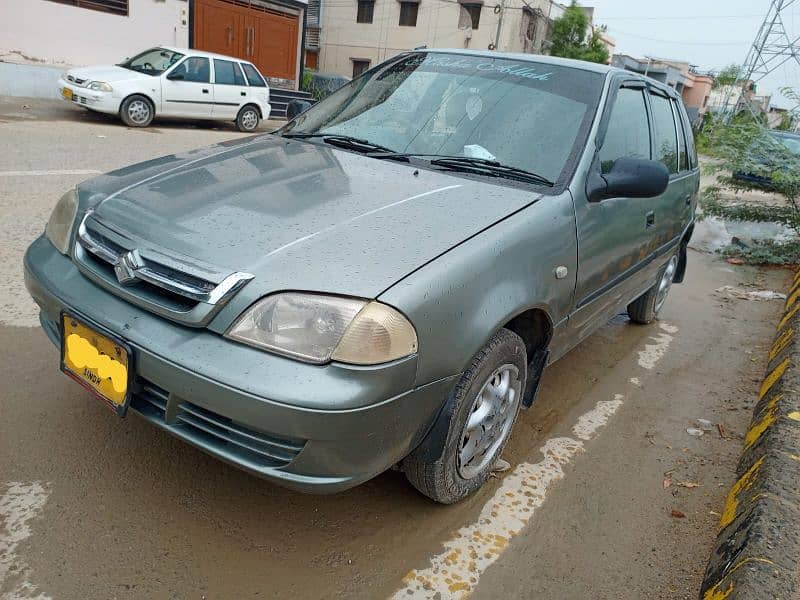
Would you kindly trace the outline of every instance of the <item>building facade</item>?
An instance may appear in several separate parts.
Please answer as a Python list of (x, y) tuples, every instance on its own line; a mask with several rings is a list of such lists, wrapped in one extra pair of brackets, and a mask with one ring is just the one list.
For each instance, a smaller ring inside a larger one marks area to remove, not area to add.
[(61, 65), (114, 64), (147, 48), (160, 45), (185, 47), (222, 53), (251, 61), (268, 77), (272, 86), (296, 89), (302, 73), (303, 42), (307, 0), (0, 0), (0, 59), (7, 61)]
[(545, 53), (554, 20), (563, 14), (564, 6), (549, 0), (506, 0), (500, 3), (485, 3), (481, 0), (322, 0), (318, 17), (319, 27), (315, 33), (319, 41), (317, 47), (306, 46), (306, 65), (317, 64), (319, 71), (354, 77), (371, 67), (399, 53), (419, 47), (440, 48), (464, 48), (510, 52)]

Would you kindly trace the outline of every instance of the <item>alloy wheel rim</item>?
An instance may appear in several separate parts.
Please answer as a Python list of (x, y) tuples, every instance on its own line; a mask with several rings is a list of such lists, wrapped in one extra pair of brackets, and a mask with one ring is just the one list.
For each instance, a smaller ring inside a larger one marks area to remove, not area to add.
[(658, 291), (656, 296), (655, 307), (655, 312), (659, 313), (665, 302), (672, 283), (677, 268), (678, 260), (677, 256), (673, 256), (670, 260), (665, 270), (659, 283)]
[(473, 402), (467, 421), (461, 434), (457, 460), (458, 472), (463, 479), (470, 479), (480, 474), (490, 461), (495, 459), (497, 451), (507, 438), (514, 420), (521, 393), (521, 384), (517, 367), (511, 364), (504, 364), (496, 369), (484, 383)]
[(242, 116), (242, 123), (245, 129), (250, 130), (256, 128), (258, 118), (254, 110), (250, 110), (245, 112)]
[(144, 123), (148, 120), (150, 113), (150, 109), (146, 102), (139, 100), (135, 100), (128, 106), (128, 115), (132, 121), (138, 124)]

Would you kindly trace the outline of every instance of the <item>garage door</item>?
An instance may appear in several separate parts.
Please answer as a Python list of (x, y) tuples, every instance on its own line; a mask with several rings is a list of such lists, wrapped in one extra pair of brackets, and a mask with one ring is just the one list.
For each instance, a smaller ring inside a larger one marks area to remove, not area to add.
[(299, 23), (299, 16), (281, 13), (244, 0), (196, 0), (194, 15), (194, 48), (229, 55), (253, 62), (266, 76), (291, 80), (296, 79)]

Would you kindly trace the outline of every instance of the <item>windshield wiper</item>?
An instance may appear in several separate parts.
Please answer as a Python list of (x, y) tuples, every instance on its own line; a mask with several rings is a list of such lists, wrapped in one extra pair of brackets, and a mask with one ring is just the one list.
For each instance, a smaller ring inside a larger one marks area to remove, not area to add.
[(346, 149), (352, 150), (365, 153), (376, 153), (376, 152), (393, 154), (395, 150), (373, 143), (368, 140), (351, 136), (338, 134), (314, 133), (295, 133), (289, 132), (282, 134), (282, 137), (302, 139), (317, 138), (321, 138), (325, 143)]
[(420, 158), (430, 158), (429, 163), (434, 166), (438, 166), (449, 170), (474, 173), (497, 177), (501, 177), (531, 183), (540, 184), (553, 187), (555, 182), (539, 174), (493, 160), (483, 158), (460, 156), (455, 155), (449, 156), (433, 154), (398, 153), (376, 153), (369, 155), (378, 158), (392, 159), (413, 157)]

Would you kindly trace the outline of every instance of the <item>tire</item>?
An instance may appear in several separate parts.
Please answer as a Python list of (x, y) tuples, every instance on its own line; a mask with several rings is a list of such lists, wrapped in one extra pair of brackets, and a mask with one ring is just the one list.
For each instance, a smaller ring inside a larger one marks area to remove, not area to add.
[[(460, 501), (477, 491), (489, 478), (494, 464), (501, 455), (517, 417), (525, 385), (527, 360), (524, 342), (517, 334), (502, 328), (473, 359), (451, 393), (444, 409), (447, 413), (439, 417), (448, 419), (441, 429), (435, 426), (426, 440), (403, 461), (402, 468), (409, 482), (424, 495), (439, 503), (450, 504)], [(505, 397), (492, 396), (499, 405), (487, 401), (491, 391), (500, 391), (509, 390)], [(484, 423), (470, 432), (466, 428), (471, 417)], [(496, 409), (494, 419), (487, 410)], [(471, 454), (474, 458), (462, 461)], [(487, 437), (487, 432), (494, 432)]]
[(241, 108), (236, 119), (236, 123), (237, 129), (241, 132), (250, 133), (256, 130), (260, 122), (260, 114), (258, 108), (253, 105), (247, 105)]
[(632, 322), (639, 324), (649, 324), (656, 320), (665, 303), (667, 296), (672, 284), (677, 268), (679, 260), (678, 255), (674, 254), (660, 272), (657, 282), (646, 292), (627, 306), (628, 315)]
[(146, 127), (150, 125), (155, 115), (155, 110), (153, 105), (149, 99), (142, 95), (135, 94), (128, 97), (124, 100), (120, 108), (120, 117), (125, 124), (129, 127)]

